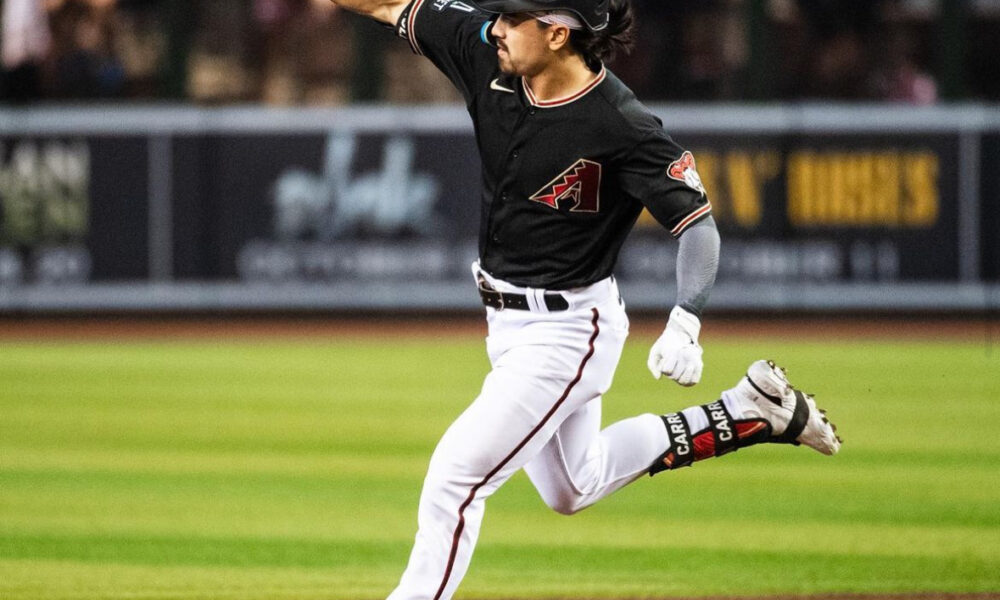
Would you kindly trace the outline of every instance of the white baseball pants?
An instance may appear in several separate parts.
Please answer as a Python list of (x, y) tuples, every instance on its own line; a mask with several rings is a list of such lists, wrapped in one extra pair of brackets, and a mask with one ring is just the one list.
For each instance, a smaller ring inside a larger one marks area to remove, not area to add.
[(532, 310), (486, 310), (489, 329), (487, 348), (492, 367), (477, 398), (446, 431), (431, 457), (418, 508), (418, 530), (407, 568), (389, 600), (450, 600), (467, 570), (477, 539), (487, 498), (520, 468), (524, 469), (546, 503), (559, 513), (570, 514), (581, 510), (645, 474), (654, 460), (667, 450), (669, 444), (661, 417), (648, 414), (621, 421), (601, 431), (601, 397), (609, 388), (628, 333), (628, 320), (613, 277), (577, 290), (563, 293), (570, 305), (567, 311), (547, 312), (540, 290), (516, 287), (482, 274), (498, 291), (527, 294)]

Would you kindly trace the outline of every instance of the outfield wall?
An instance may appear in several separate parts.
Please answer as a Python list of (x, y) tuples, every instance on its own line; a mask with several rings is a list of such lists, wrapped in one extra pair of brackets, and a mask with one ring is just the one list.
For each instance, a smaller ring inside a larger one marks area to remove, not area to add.
[[(320, 109), (108, 107), (0, 110), (0, 313), (163, 311), (473, 309), (478, 305), (467, 267), (476, 254), (479, 208), (479, 168), (472, 128), (462, 107), (359, 107)], [(987, 313), (1000, 306), (1000, 106), (975, 105), (919, 109), (880, 105), (710, 106), (665, 105), (653, 107), (677, 141), (694, 152), (725, 242), (713, 307), (727, 310), (886, 311), (955, 311)], [(672, 301), (676, 244), (645, 214), (622, 252), (617, 273), (629, 306), (660, 309)]]

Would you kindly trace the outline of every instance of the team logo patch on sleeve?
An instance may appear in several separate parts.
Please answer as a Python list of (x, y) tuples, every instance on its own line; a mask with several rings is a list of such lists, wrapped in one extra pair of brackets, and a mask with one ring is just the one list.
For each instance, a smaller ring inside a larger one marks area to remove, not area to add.
[(690, 151), (685, 151), (679, 159), (670, 164), (667, 170), (667, 175), (672, 179), (683, 182), (689, 187), (705, 195), (707, 195), (700, 176), (697, 171), (694, 156)]
[(542, 203), (558, 210), (560, 202), (571, 198), (575, 204), (570, 208), (570, 212), (583, 212), (594, 213), (599, 212), (601, 175), (602, 168), (600, 163), (584, 159), (580, 159), (533, 195), (529, 200)]

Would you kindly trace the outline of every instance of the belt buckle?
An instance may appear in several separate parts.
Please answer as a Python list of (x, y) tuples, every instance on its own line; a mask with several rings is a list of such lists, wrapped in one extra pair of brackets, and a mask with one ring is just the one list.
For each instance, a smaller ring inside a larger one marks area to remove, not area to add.
[(503, 293), (492, 286), (481, 273), (477, 273), (477, 283), (481, 291), (491, 295), (495, 294), (495, 295), (498, 300), (499, 306), (495, 307), (498, 310), (504, 310), (505, 306), (504, 297)]

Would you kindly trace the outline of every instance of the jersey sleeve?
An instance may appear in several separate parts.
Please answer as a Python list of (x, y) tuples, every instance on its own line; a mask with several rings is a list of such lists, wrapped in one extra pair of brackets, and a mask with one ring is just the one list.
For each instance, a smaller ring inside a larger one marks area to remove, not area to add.
[(481, 88), (480, 83), (486, 80), (497, 64), (495, 50), (491, 45), (490, 29), (493, 23), (489, 15), (459, 0), (412, 0), (402, 14), (396, 26), (397, 35), (408, 40), (413, 52), (427, 57), (443, 72), (462, 94), (468, 104), (476, 91)]
[(619, 171), (619, 184), (624, 193), (643, 204), (658, 222), (667, 229), (674, 238), (678, 237), (689, 227), (710, 215), (711, 206), (696, 167), (696, 163), (692, 153), (681, 148), (664, 131), (660, 130), (648, 134), (627, 153)]

